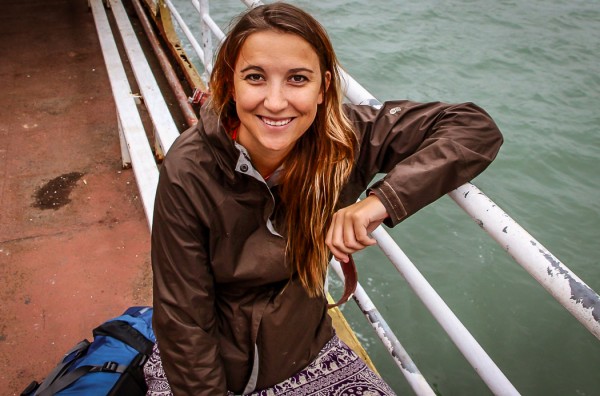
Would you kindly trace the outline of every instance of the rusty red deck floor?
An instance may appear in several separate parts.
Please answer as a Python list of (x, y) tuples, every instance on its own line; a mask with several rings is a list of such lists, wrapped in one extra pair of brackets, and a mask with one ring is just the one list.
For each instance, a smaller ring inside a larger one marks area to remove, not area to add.
[(151, 274), (149, 260), (149, 233), (132, 172), (121, 168), (116, 112), (92, 16), (85, 0), (10, 0), (3, 2), (3, 11), (0, 15), (0, 206), (0, 388), (5, 395), (18, 394), (30, 381), (42, 379), (72, 345), (84, 338), (91, 339), (91, 329), (105, 320), (118, 315), (128, 306), (151, 304)]

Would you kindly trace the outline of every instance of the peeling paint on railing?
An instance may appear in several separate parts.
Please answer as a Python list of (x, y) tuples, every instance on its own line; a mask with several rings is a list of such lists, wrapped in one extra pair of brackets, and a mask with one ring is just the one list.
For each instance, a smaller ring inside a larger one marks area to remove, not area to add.
[(600, 296), (568, 268), (557, 258), (473, 184), (467, 183), (448, 194), (473, 218), (475, 222), (493, 238), (563, 306), (593, 334), (596, 338), (600, 339)]
[[(431, 396), (436, 395), (399, 341), (381, 314), (375, 306), (372, 301), (359, 283), (353, 296), (353, 298), (386, 348), (396, 364), (417, 396)], [(344, 275), (340, 265), (337, 261), (333, 260), (329, 263), (343, 281)]]

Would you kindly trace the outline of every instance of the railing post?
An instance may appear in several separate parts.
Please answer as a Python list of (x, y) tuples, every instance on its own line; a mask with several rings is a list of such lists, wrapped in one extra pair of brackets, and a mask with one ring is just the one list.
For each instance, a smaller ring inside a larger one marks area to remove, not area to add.
[(201, 34), (202, 46), (204, 54), (204, 68), (205, 70), (203, 76), (204, 80), (208, 82), (210, 74), (212, 73), (212, 62), (213, 54), (212, 41), (211, 30), (208, 24), (204, 19), (209, 18), (209, 0), (200, 0), (199, 3), (200, 18)]
[[(410, 357), (393, 332), (360, 283), (358, 283), (353, 298), (360, 309), (367, 319), (377, 335), (380, 339), (405, 378), (417, 396), (435, 396), (435, 393)], [(330, 262), (331, 266), (340, 278), (345, 282), (344, 274), (340, 264), (334, 258)]]

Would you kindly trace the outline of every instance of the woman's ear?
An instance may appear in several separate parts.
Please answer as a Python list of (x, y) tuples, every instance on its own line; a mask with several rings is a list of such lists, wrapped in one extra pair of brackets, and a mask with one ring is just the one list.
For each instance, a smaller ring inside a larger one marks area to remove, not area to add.
[(319, 96), (318, 100), (318, 104), (322, 104), (324, 99), (325, 92), (327, 92), (331, 82), (331, 73), (327, 70), (324, 75), (324, 86)]

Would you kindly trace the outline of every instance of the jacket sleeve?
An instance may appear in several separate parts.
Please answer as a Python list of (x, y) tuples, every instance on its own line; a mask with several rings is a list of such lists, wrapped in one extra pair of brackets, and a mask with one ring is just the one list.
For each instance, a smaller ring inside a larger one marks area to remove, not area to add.
[(196, 199), (192, 200), (189, 179), (180, 168), (169, 162), (167, 157), (162, 166), (156, 197), (152, 231), (151, 254), (153, 273), (153, 324), (164, 370), (174, 395), (226, 395), (226, 380), (220, 356), (214, 307), (214, 282), (208, 261), (207, 230), (198, 214)]
[(369, 188), (368, 193), (377, 195), (386, 208), (390, 217), (384, 223), (392, 227), (443, 195), (474, 178), (493, 161), (503, 141), (501, 133), (492, 119), (485, 111), (473, 104), (418, 103), (407, 101), (387, 102), (378, 110), (368, 106), (349, 105), (348, 114), (357, 131), (360, 143), (360, 151), (357, 166), (366, 178), (379, 173), (387, 174)]

